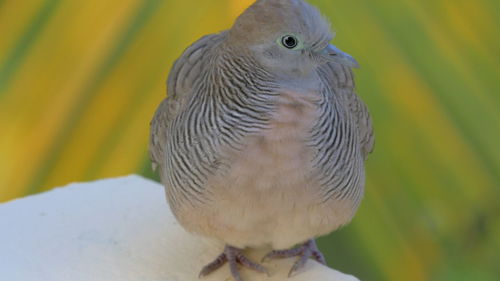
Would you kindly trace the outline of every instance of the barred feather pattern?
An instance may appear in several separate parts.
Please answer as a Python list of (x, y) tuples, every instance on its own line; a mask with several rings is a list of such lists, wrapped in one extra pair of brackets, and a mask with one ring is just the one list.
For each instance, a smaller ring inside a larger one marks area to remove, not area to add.
[[(204, 204), (210, 200), (210, 191), (205, 188), (206, 179), (215, 174), (222, 174), (230, 168), (221, 151), (228, 148), (235, 150), (241, 150), (245, 139), (267, 129), (272, 117), (280, 87), (275, 77), (260, 66), (252, 56), (238, 53), (226, 47), (223, 52), (219, 52), (225, 33), (204, 37), (186, 50), (183, 55), (175, 64), (169, 79), (169, 97), (160, 106), (152, 122), (151, 155), (153, 162), (160, 166), (162, 179), (165, 185), (168, 199), (174, 213), (179, 204)], [(365, 106), (355, 94), (352, 73), (349, 68), (336, 64), (330, 63), (317, 68), (317, 72), (321, 81), (321, 98), (317, 105), (320, 116), (311, 130), (305, 145), (309, 145), (314, 153), (311, 173), (320, 184), (320, 196), (325, 204), (331, 199), (340, 200), (349, 199), (356, 209), (362, 197), (364, 185), (364, 161), (373, 144), (373, 137), (370, 118)]]
[(309, 145), (316, 150), (313, 166), (316, 170), (317, 176), (321, 185), (321, 197), (327, 203), (330, 199), (343, 200), (347, 199), (352, 201), (354, 208), (358, 207), (363, 195), (365, 178), (364, 165), (363, 143), (361, 139), (362, 132), (357, 124), (359, 118), (352, 109), (351, 99), (361, 102), (353, 91), (354, 87), (352, 73), (349, 68), (337, 64), (329, 63), (318, 68), (317, 72), (323, 82), (322, 100), (318, 107), (320, 112), (316, 125), (313, 127)]
[(265, 129), (270, 120), (274, 105), (272, 101), (276, 95), (278, 86), (273, 77), (259, 66), (250, 56), (239, 56), (227, 51), (219, 54), (214, 47), (206, 55), (211, 56), (212, 62), (200, 72), (202, 76), (194, 82), (192, 95), (188, 97), (185, 103), (167, 127), (165, 131), (166, 140), (164, 144), (167, 157), (163, 159), (165, 167), (162, 173), (167, 186), (168, 197), (172, 206), (185, 203), (193, 204), (204, 202), (209, 199), (210, 190), (204, 189), (204, 185), (209, 177), (217, 173), (223, 173), (227, 168), (221, 153), (221, 149), (229, 147), (235, 150), (240, 150), (245, 138), (260, 131)]

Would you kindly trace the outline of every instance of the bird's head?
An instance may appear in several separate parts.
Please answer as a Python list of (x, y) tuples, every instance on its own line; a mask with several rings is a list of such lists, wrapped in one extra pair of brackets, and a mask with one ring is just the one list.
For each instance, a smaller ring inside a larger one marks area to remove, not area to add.
[(349, 55), (341, 51), (330, 43), (334, 36), (329, 23), (316, 8), (301, 0), (258, 0), (237, 18), (233, 26), (229, 31), (228, 42), (238, 49), (251, 52), (260, 62), (264, 66), (276, 72), (294, 76), (305, 76), (310, 74), (315, 67), (326, 62), (333, 62), (353, 67), (358, 67), (356, 60)]

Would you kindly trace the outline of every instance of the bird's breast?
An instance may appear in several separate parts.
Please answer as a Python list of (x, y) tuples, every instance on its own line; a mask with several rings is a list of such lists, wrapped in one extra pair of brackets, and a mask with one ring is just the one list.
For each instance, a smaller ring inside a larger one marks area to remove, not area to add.
[(205, 188), (210, 191), (209, 202), (193, 208), (186, 206), (178, 211), (178, 217), (186, 229), (208, 236), (220, 239), (231, 245), (239, 247), (271, 245), (276, 248), (286, 248), (315, 236), (326, 234), (348, 221), (352, 216), (351, 208), (344, 201), (333, 205), (321, 204), (320, 185), (314, 176), (312, 165), (313, 153), (307, 143), (312, 128), (318, 117), (317, 99), (318, 93), (284, 91), (277, 97), (275, 109), (267, 127), (259, 133), (247, 137), (242, 149), (225, 151), (224, 156), (227, 169), (222, 173), (210, 177)]
[(313, 125), (318, 116), (316, 104), (317, 92), (297, 92), (283, 90), (276, 100), (276, 106), (267, 128), (256, 135), (249, 136), (242, 151), (230, 153), (231, 175), (234, 181), (240, 182), (249, 189), (261, 190), (274, 189), (293, 189), (303, 184), (307, 179), (309, 173), (312, 154), (306, 143)]

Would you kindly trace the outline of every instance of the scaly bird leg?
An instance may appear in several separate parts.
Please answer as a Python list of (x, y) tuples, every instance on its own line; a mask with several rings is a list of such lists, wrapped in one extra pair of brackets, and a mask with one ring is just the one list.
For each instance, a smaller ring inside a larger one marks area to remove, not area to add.
[(237, 265), (238, 264), (261, 273), (265, 273), (269, 275), (267, 269), (261, 265), (257, 263), (253, 262), (243, 255), (243, 250), (227, 245), (226, 245), (222, 254), (219, 255), (215, 260), (204, 267), (200, 272), (199, 277), (205, 276), (220, 268), (220, 267), (226, 263), (228, 263), (230, 268), (231, 273), (233, 277), (236, 281), (243, 281), (239, 272)]
[(322, 254), (317, 247), (314, 239), (311, 239), (306, 242), (300, 246), (292, 249), (284, 250), (274, 250), (265, 255), (262, 261), (273, 259), (277, 259), (293, 257), (298, 256), (299, 258), (294, 264), (288, 273), (288, 277), (291, 277), (293, 273), (302, 268), (310, 257), (323, 264), (326, 265), (326, 262)]

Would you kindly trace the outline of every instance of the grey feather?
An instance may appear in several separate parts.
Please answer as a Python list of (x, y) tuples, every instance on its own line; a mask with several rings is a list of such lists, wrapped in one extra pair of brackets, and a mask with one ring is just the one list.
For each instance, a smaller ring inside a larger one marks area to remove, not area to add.
[[(241, 248), (268, 245), (278, 248), (284, 248), (330, 232), (352, 220), (363, 196), (365, 177), (364, 163), (374, 144), (372, 121), (366, 106), (356, 94), (353, 74), (351, 68), (357, 62), (350, 56), (329, 43), (333, 37), (328, 23), (315, 8), (301, 0), (259, 0), (237, 19), (233, 27), (228, 31), (203, 37), (187, 48), (171, 69), (167, 84), (168, 96), (159, 106), (151, 122), (150, 154), (153, 165), (158, 167), (170, 206), (179, 221), (187, 230), (224, 241), (229, 245)], [(283, 38), (291, 38), (296, 41), (295, 47), (283, 43)]]
[(355, 92), (355, 85), (353, 71), (348, 67), (333, 63), (328, 63), (321, 66), (319, 72), (323, 73), (322, 77), (325, 84), (329, 85), (329, 89), (334, 89), (335, 93), (331, 93), (332, 95), (337, 94), (342, 96), (345, 102), (345, 106), (349, 109), (354, 118), (358, 130), (360, 147), (365, 160), (372, 151), (373, 151), (375, 138), (373, 129), (371, 116), (366, 105)]
[(210, 52), (222, 39), (225, 34), (212, 34), (204, 36), (187, 48), (179, 58), (175, 61), (168, 78), (167, 83), (167, 97), (160, 104), (150, 124), (150, 137), (149, 154), (154, 170), (165, 161), (165, 154), (167, 127), (172, 121), (178, 113), (181, 107), (185, 105), (186, 98), (191, 94), (193, 85), (197, 84), (196, 80), (201, 79), (200, 72), (206, 65), (206, 60), (202, 60), (203, 56)]

